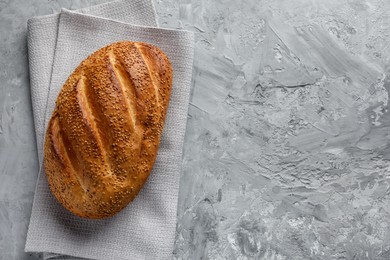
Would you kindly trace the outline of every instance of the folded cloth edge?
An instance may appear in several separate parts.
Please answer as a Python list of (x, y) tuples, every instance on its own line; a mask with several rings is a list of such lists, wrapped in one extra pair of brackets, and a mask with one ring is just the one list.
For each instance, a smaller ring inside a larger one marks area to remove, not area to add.
[[(110, 1), (100, 4), (86, 7), (78, 9), (72, 11), (79, 13), (86, 14), (93, 11), (106, 6), (109, 6), (116, 3), (123, 2), (123, 0), (117, 0), (113, 1)], [(43, 15), (35, 16), (32, 17), (27, 20), (27, 24), (37, 22), (41, 22), (41, 21), (46, 19), (50, 19), (58, 15), (62, 12), (63, 9), (64, 9), (68, 10), (66, 8), (61, 8), (61, 11), (55, 13)], [(158, 19), (154, 1), (150, 1), (153, 9), (154, 18), (156, 25), (156, 27), (159, 27)]]

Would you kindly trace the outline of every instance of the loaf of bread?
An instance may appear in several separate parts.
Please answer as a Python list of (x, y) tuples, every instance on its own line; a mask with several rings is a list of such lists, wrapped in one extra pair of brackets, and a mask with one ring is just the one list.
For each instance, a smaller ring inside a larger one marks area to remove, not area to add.
[(172, 69), (170, 61), (164, 53), (156, 47), (146, 43), (125, 41), (114, 43), (96, 51), (80, 64), (63, 85), (56, 102), (56, 106), (47, 128), (44, 147), (44, 165), (51, 192), (66, 209), (81, 217), (97, 219), (112, 216), (128, 205), (138, 194), (150, 174), (156, 158), (169, 101), (172, 85)]

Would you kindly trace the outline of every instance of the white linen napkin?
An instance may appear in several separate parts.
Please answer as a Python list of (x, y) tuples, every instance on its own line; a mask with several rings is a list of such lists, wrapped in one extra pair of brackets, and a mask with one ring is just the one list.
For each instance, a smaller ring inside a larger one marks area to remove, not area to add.
[(149, 179), (140, 193), (129, 206), (112, 218), (101, 220), (88, 220), (77, 217), (65, 210), (50, 193), (45, 173), (42, 167), (38, 179), (25, 248), (26, 252), (42, 252), (45, 259), (171, 259), (176, 227), (176, 217), (182, 149), (186, 124), (192, 73), (193, 53), (193, 36), (191, 32), (157, 28), (155, 10), (150, 0), (120, 0), (76, 11), (62, 10), (60, 14), (31, 18), (28, 23), (28, 44), (31, 92), (38, 150), (40, 164), (42, 165), (43, 143), (46, 125), (51, 116), (58, 93), (67, 78), (82, 60), (98, 49), (113, 42), (125, 40), (147, 42), (157, 46), (167, 54), (173, 66), (173, 87), (167, 116), (157, 159)]

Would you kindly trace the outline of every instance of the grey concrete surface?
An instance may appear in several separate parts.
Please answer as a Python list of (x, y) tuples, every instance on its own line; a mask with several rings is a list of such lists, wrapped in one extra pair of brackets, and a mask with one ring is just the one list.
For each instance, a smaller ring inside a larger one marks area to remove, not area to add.
[[(390, 259), (390, 113), (389, 109), (390, 73), (390, 2), (386, 0), (261, 0), (257, 1), (155, 0), (161, 26), (196, 31), (196, 46), (192, 95), (184, 150), (174, 259)], [(22, 253), (38, 169), (30, 101), (25, 37), (27, 19), (34, 15), (52, 13), (62, 7), (73, 9), (100, 2), (96, 1), (39, 1), (7, 0), (0, 3), (0, 259), (38, 259)]]

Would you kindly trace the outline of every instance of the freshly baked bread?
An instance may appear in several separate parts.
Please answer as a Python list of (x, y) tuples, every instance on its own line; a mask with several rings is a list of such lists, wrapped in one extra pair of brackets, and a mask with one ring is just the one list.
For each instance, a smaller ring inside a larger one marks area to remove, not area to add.
[(51, 191), (61, 204), (68, 210), (81, 217), (98, 219), (111, 216), (120, 211), (134, 199), (148, 178), (155, 161), (170, 97), (172, 82), (172, 67), (166, 55), (156, 47), (146, 43), (125, 41), (114, 43), (95, 52), (82, 62), (70, 76), (62, 88), (57, 99), (55, 108), (47, 128), (44, 147), (44, 164)]

